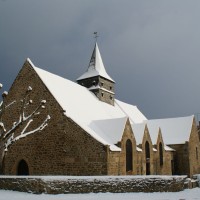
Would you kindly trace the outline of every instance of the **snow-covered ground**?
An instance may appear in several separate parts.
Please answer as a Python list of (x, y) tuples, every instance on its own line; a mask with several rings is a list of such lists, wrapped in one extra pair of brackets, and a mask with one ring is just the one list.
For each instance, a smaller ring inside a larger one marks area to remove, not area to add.
[(200, 188), (196, 188), (192, 189), (188, 189), (180, 192), (176, 192), (172, 193), (173, 192), (163, 193), (120, 193), (116, 194), (110, 193), (100, 193), (96, 194), (92, 193), (88, 194), (65, 194), (53, 195), (43, 194), (39, 195), (26, 193), (10, 191), (0, 190), (0, 200), (9, 200), (7, 199), (14, 200), (65, 200), (114, 200), (112, 199), (118, 200), (122, 200), (120, 199), (127, 200), (139, 199), (142, 200), (200, 200)]

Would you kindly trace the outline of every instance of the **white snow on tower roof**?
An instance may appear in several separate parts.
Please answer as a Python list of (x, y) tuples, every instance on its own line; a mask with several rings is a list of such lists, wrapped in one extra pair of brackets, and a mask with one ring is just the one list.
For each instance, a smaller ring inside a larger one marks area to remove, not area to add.
[(90, 61), (89, 66), (86, 72), (76, 80), (80, 80), (89, 78), (97, 76), (100, 76), (105, 78), (113, 82), (115, 82), (107, 73), (104, 66), (102, 59), (97, 43), (96, 43), (94, 48), (92, 56)]
[(145, 116), (138, 110), (136, 106), (129, 105), (117, 100), (114, 106), (108, 104), (101, 101), (91, 92), (86, 88), (71, 81), (46, 71), (41, 69), (34, 66), (30, 59), (26, 59), (32, 66), (43, 82), (57, 101), (65, 111), (65, 115), (70, 118), (87, 132), (94, 138), (100, 142), (105, 145), (110, 145), (110, 149), (114, 151), (120, 151), (120, 148), (115, 145), (121, 139), (127, 118), (128, 116), (136, 123), (140, 123), (146, 120)]
[(166, 145), (169, 144), (182, 144), (189, 140), (190, 135), (192, 127), (192, 125), (194, 117), (193, 115), (185, 117), (173, 118), (161, 119), (147, 120), (142, 123), (137, 124), (133, 123), (132, 126), (133, 131), (136, 139), (137, 144), (141, 144), (143, 138), (145, 126), (146, 123), (153, 144), (156, 144), (158, 136), (159, 129), (160, 127), (163, 139), (163, 140)]
[(107, 92), (111, 94), (115, 94), (115, 93), (102, 87), (98, 85), (94, 86), (91, 86), (91, 87), (87, 89), (91, 91), (94, 90), (99, 89), (103, 91)]

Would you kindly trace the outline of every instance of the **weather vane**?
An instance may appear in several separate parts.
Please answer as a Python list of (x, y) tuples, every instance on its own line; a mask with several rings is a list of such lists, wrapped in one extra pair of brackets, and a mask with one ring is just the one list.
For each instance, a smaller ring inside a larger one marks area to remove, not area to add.
[(97, 32), (92, 33), (94, 34), (95, 42), (97, 42), (97, 38), (99, 37)]

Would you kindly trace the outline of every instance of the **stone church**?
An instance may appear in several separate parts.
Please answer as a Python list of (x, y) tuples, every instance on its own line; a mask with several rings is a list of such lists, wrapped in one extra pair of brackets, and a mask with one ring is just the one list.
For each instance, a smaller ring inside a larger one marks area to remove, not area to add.
[[(24, 94), (28, 87), (33, 89), (30, 95), (31, 101), (31, 105), (25, 110), (28, 116), (36, 107), (38, 102), (46, 100), (45, 109), (38, 115), (35, 114), (31, 124), (24, 126), (22, 122), (20, 127), (11, 137), (18, 136), (14, 143), (10, 142), (7, 146), (2, 161), (2, 173), (6, 175), (76, 175), (80, 176), (93, 175), (187, 175), (190, 177), (195, 174), (200, 173), (200, 144), (198, 131), (194, 116), (190, 116), (175, 118), (148, 120), (136, 106), (125, 103), (115, 98), (115, 81), (107, 74), (97, 43), (95, 46), (87, 70), (74, 82), (46, 71), (35, 66), (30, 59), (27, 59), (12, 85), (5, 100), (7, 106), (6, 111), (2, 116), (5, 126), (12, 128), (13, 122), (18, 120), (20, 111), (20, 103), (24, 97)], [(31, 131), (38, 127), (47, 115), (50, 116), (48, 123), (41, 129), (33, 133)], [(28, 126), (29, 132), (25, 137), (19, 137)]]

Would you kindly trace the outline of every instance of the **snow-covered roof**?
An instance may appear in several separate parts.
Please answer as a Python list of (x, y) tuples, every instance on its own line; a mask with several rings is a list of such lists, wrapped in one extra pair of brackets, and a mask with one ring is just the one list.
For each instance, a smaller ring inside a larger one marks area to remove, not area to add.
[(122, 102), (118, 100), (115, 101), (114, 106), (108, 104), (101, 101), (91, 92), (86, 88), (78, 84), (54, 74), (51, 73), (36, 67), (34, 65), (28, 58), (27, 60), (31, 65), (46, 86), (57, 101), (65, 111), (65, 115), (70, 118), (75, 122), (87, 132), (94, 138), (100, 142), (105, 145), (110, 145), (110, 149), (113, 151), (120, 151), (121, 149), (115, 145), (121, 139), (127, 118), (128, 116), (135, 123), (142, 123), (146, 118), (138, 109), (136, 106), (130, 105)]
[(100, 76), (105, 78), (113, 82), (115, 82), (107, 73), (104, 66), (102, 59), (97, 43), (96, 43), (93, 51), (87, 71), (81, 76), (76, 80), (80, 80), (85, 79), (97, 76)]
[(156, 152), (157, 152), (157, 149), (153, 147), (153, 151)]
[(147, 123), (148, 128), (150, 133), (151, 139), (152, 137), (152, 142), (155, 143), (157, 142), (157, 138), (159, 127), (161, 128), (161, 131), (164, 143), (167, 144), (180, 144), (184, 143), (189, 140), (190, 135), (192, 127), (194, 117), (192, 114), (191, 116), (175, 118), (160, 119), (152, 120), (148, 120)]
[(192, 115), (190, 116), (185, 117), (173, 118), (161, 119), (147, 120), (142, 123), (137, 124), (133, 123), (132, 126), (133, 131), (136, 139), (137, 144), (141, 144), (143, 139), (145, 124), (147, 125), (150, 135), (153, 144), (156, 144), (158, 136), (159, 129), (160, 127), (163, 139), (163, 140), (165, 144), (182, 144), (189, 140), (190, 135), (194, 116)]
[(139, 123), (135, 124), (137, 123), (133, 123), (131, 124), (134, 136), (135, 136), (136, 144), (142, 144), (143, 137), (144, 135), (145, 123)]
[(142, 149), (138, 147), (136, 147), (136, 149), (138, 152), (142, 152)]
[(174, 149), (166, 145), (164, 147), (165, 151), (176, 151)]
[(124, 118), (116, 118), (112, 119), (98, 120), (92, 121), (90, 125), (89, 126), (94, 130), (98, 130), (98, 134), (100, 134), (103, 138), (109, 137), (110, 142), (114, 144), (117, 144), (120, 140), (121, 142), (123, 132), (125, 127), (126, 122), (128, 118), (126, 117), (122, 117)]

